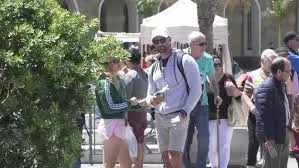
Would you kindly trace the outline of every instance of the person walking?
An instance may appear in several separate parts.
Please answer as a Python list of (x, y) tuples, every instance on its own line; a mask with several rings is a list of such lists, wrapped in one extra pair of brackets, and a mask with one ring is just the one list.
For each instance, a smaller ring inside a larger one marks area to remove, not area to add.
[[(247, 78), (245, 84), (245, 88), (244, 90), (246, 94), (250, 99), (254, 101), (253, 94), (254, 90), (270, 75), (271, 69), (271, 64), (274, 59), (278, 57), (274, 50), (270, 49), (267, 49), (262, 52), (261, 57), (261, 62), (260, 60), (261, 67), (258, 69), (248, 73)], [(249, 114), (247, 123), (248, 127), (248, 141), (247, 162), (246, 164), (247, 168), (253, 168), (256, 166), (257, 160), (257, 154), (259, 147), (259, 143), (256, 137), (256, 121), (255, 112), (254, 108), (250, 109), (250, 113)]]
[(206, 168), (206, 163), (208, 152), (209, 141), (208, 106), (208, 99), (206, 91), (206, 85), (208, 77), (211, 83), (211, 87), (215, 92), (216, 95), (215, 98), (218, 98), (218, 89), (217, 85), (214, 81), (214, 77), (215, 71), (213, 64), (213, 59), (211, 55), (205, 52), (206, 44), (206, 38), (204, 34), (198, 31), (194, 31), (189, 34), (188, 39), (189, 48), (182, 51), (189, 54), (195, 59), (200, 73), (201, 79), (201, 84), (198, 89), (202, 88), (202, 94), (200, 100), (196, 106), (192, 111), (190, 115), (190, 119), (188, 128), (188, 132), (186, 140), (186, 144), (183, 159), (185, 167), (191, 167), (190, 152), (191, 145), (193, 140), (194, 130), (195, 126), (198, 132), (197, 137), (197, 147), (196, 168)]
[[(126, 86), (127, 96), (130, 97), (135, 97), (140, 100), (146, 97), (148, 84), (148, 77), (147, 73), (143, 70), (140, 63), (141, 61), (141, 54), (138, 49), (134, 48), (130, 48), (129, 51), (131, 54), (131, 56), (129, 60), (126, 64), (129, 69), (130, 69), (124, 78)], [(147, 107), (136, 106), (133, 108), (129, 108), (127, 115), (128, 122), (133, 129), (133, 131), (136, 137), (138, 144), (138, 148), (137, 157), (134, 164), (135, 168), (142, 168), (143, 166), (144, 150), (144, 132), (147, 126), (146, 113)]]
[(130, 168), (132, 163), (129, 153), (128, 146), (125, 135), (125, 115), (130, 105), (137, 105), (137, 99), (134, 97), (128, 101), (127, 98), (124, 81), (122, 81), (118, 75), (118, 72), (121, 68), (120, 61), (116, 58), (112, 56), (107, 56), (107, 58), (103, 63), (104, 71), (101, 75), (97, 83), (96, 90), (95, 89), (96, 97), (96, 101), (102, 118), (98, 126), (104, 129), (102, 133), (105, 138), (102, 143), (103, 145), (103, 164), (105, 168), (114, 168), (117, 161), (119, 161), (121, 168)]
[[(295, 97), (299, 92), (298, 76), (296, 71), (293, 69), (292, 68), (292, 73), (290, 78), (286, 81), (286, 89), (289, 102), (290, 106), (291, 115), (289, 124), (290, 138), (290, 156), (292, 157), (294, 154), (295, 153), (296, 137), (298, 137), (296, 131), (295, 132), (292, 128), (292, 121), (296, 111), (294, 108), (296, 103), (294, 102), (295, 98)], [(288, 58), (290, 50), (286, 47), (280, 47), (276, 49), (277, 54), (282, 57)]]
[[(210, 134), (209, 145), (209, 151), (208, 155), (211, 163), (211, 168), (227, 168), (229, 163), (230, 155), (230, 150), (231, 140), (233, 133), (233, 127), (229, 126), (227, 121), (228, 117), (228, 109), (232, 102), (232, 97), (235, 97), (236, 101), (241, 101), (241, 93), (238, 88), (236, 82), (233, 77), (233, 76), (229, 74), (225, 74), (223, 71), (223, 65), (220, 57), (216, 56), (213, 58), (215, 70), (216, 68), (215, 78), (218, 84), (219, 90), (219, 95), (222, 100), (222, 102), (219, 108), (219, 118), (217, 118), (217, 107), (214, 103), (214, 92), (208, 88), (207, 96), (208, 94), (209, 108), (209, 130)], [(230, 88), (226, 87), (227, 85), (235, 87)], [(218, 163), (218, 157), (220, 157), (220, 163)], [(219, 143), (217, 143), (217, 138), (219, 138)], [(232, 95), (228, 95), (229, 92)], [(218, 150), (219, 147), (219, 152)]]
[(291, 65), (287, 58), (280, 57), (273, 60), (271, 67), (271, 74), (256, 90), (254, 94), (256, 109), (257, 107), (256, 116), (256, 132), (257, 138), (262, 147), (262, 150), (264, 158), (263, 168), (286, 168), (288, 159), (289, 147), (289, 132), (287, 127), (289, 123), (290, 115), (290, 111), (289, 104), (286, 92), (285, 82), (288, 80), (291, 73)]
[(155, 109), (155, 113), (157, 136), (160, 151), (162, 154), (162, 158), (166, 168), (183, 168), (182, 157), (182, 153), (184, 150), (185, 143), (189, 121), (189, 115), (201, 96), (201, 79), (197, 65), (193, 57), (171, 48), (171, 38), (168, 34), (168, 30), (163, 27), (157, 27), (152, 32), (152, 41), (159, 53), (157, 57), (157, 61), (152, 65), (151, 73), (149, 75), (149, 83), (147, 97), (147, 104)]

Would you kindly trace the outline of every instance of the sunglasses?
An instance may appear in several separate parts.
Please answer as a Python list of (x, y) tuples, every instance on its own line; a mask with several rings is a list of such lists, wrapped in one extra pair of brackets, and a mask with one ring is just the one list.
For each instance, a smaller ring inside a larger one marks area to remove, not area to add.
[(201, 46), (201, 47), (206, 45), (208, 43), (204, 42), (202, 43), (197, 44), (200, 46)]
[(222, 63), (214, 63), (214, 67), (218, 67), (216, 66), (222, 67)]
[(163, 37), (159, 39), (153, 39), (152, 42), (154, 45), (163, 44), (166, 42), (167, 38)]

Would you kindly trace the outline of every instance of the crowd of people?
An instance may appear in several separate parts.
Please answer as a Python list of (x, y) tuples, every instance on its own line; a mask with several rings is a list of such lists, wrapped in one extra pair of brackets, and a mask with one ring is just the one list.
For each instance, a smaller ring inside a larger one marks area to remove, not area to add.
[[(195, 127), (197, 131), (197, 147), (196, 168), (205, 168), (208, 157), (212, 168), (227, 168), (230, 160), (230, 148), (234, 127), (229, 124), (229, 112), (233, 102), (240, 102), (248, 107), (239, 110), (248, 110), (248, 150), (246, 167), (253, 168), (257, 163), (257, 152), (260, 147), (263, 157), (262, 168), (287, 168), (289, 155), (296, 157), (299, 152), (299, 94), (299, 87), (298, 80), (299, 64), (298, 60), (299, 36), (295, 33), (288, 33), (284, 39), (285, 46), (276, 50), (267, 49), (262, 52), (259, 69), (244, 74), (240, 83), (232, 74), (225, 73), (223, 67), (223, 58), (218, 55), (211, 55), (205, 51), (206, 45), (206, 38), (203, 33), (194, 31), (188, 35), (188, 48), (181, 50), (171, 48), (171, 38), (166, 28), (158, 27), (152, 31), (152, 42), (158, 54), (146, 57), (147, 69), (141, 67), (141, 55), (138, 48), (131, 47), (129, 51), (131, 55), (130, 59), (122, 65), (119, 60), (109, 55), (107, 61), (102, 63), (105, 69), (98, 82), (96, 92), (97, 103), (102, 117), (100, 125), (104, 127), (105, 138), (103, 142), (103, 164), (105, 168), (113, 168), (118, 161), (121, 168), (130, 168), (134, 162), (134, 168), (143, 168), (144, 146), (144, 132), (147, 125), (146, 112), (150, 109), (154, 111), (152, 116), (155, 120), (158, 143), (164, 167), (169, 168), (191, 168), (190, 151)], [(138, 145), (137, 157), (131, 160), (125, 134), (127, 123), (131, 126), (136, 138)], [(250, 103), (244, 101), (244, 97), (250, 100)]]

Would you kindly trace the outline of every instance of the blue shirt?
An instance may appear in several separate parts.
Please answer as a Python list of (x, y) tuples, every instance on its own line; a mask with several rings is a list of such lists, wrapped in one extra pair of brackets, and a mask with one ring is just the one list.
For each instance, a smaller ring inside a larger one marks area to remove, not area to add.
[(289, 51), (288, 54), (288, 58), (291, 63), (292, 67), (292, 69), (294, 69), (298, 74), (299, 70), (299, 56), (293, 52)]

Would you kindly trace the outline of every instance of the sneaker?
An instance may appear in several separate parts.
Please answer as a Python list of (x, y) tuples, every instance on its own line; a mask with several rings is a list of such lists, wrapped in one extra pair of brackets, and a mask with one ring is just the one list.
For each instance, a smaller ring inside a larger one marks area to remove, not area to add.
[(254, 166), (246, 166), (246, 168), (257, 168)]

